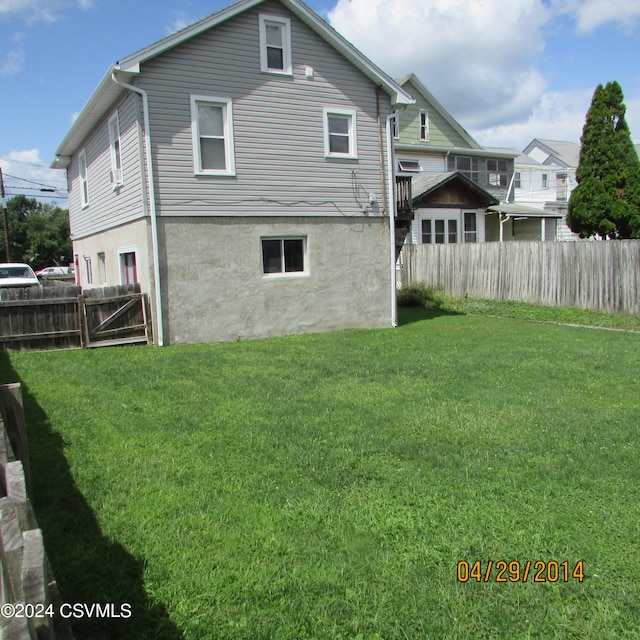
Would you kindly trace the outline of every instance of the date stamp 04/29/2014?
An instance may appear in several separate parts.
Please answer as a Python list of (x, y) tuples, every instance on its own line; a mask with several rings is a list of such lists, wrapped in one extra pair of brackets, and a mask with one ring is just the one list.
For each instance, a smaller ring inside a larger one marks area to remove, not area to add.
[(582, 583), (585, 577), (584, 570), (584, 561), (580, 560), (574, 564), (567, 561), (558, 562), (554, 560), (548, 561), (533, 561), (529, 560), (525, 562), (500, 560), (495, 562), (490, 560), (483, 563), (477, 560), (470, 562), (463, 560), (457, 563), (457, 580), (464, 583), (470, 581), (483, 582), (510, 583), (524, 582), (545, 583), (568, 582), (572, 579)]

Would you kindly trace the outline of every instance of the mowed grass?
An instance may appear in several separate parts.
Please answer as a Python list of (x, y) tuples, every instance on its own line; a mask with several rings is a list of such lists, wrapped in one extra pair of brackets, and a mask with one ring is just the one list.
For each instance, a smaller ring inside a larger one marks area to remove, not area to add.
[[(2, 376), (23, 382), (39, 521), (58, 583), (66, 602), (132, 602), (132, 618), (72, 621), (76, 638), (294, 639), (639, 638), (640, 630), (640, 335), (412, 309), (396, 330), (354, 331), (227, 344), (159, 348), (143, 347), (13, 355), (2, 361)], [(583, 563), (584, 579), (538, 582), (497, 582), (495, 568), (487, 580), (457, 581), (457, 563), (479, 561), (483, 570), (499, 561)]]

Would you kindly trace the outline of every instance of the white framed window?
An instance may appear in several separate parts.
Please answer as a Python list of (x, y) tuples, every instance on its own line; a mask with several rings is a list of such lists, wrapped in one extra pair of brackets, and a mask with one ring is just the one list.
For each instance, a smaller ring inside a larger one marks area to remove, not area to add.
[(395, 112), (395, 114), (392, 120), (391, 119), (392, 127), (392, 135), (394, 139), (399, 139), (400, 135), (400, 124), (399, 120), (401, 115), (397, 112)]
[(471, 212), (463, 212), (464, 224), (464, 243), (475, 243), (478, 241), (477, 218), (475, 212), (471, 211)]
[(259, 14), (260, 59), (261, 71), (265, 72), (292, 75), (291, 38), (291, 24), (289, 18)]
[(398, 167), (400, 171), (407, 172), (421, 172), (421, 167), (419, 161), (413, 160), (400, 160), (398, 163)]
[(324, 135), (325, 157), (331, 157), (357, 159), (357, 137), (356, 114), (356, 110), (350, 110), (327, 108), (323, 108), (324, 120)]
[(514, 183), (514, 188), (518, 189), (522, 188), (522, 184), (521, 173), (519, 172), (515, 172)]
[(80, 195), (82, 208), (88, 207), (89, 203), (88, 177), (87, 168), (86, 151), (82, 149), (79, 154), (78, 160), (79, 164)]
[(201, 96), (191, 96), (192, 135), (193, 139), (194, 167), (196, 175), (235, 175), (235, 162), (233, 132), (232, 102), (230, 98), (225, 98)]
[(262, 265), (263, 275), (306, 273), (306, 237), (261, 237), (262, 261)]
[(416, 241), (425, 244), (442, 244), (477, 243), (479, 235), (477, 213), (472, 211), (452, 213), (434, 212), (430, 217), (420, 219), (420, 225), (414, 230)]
[(548, 174), (542, 174), (542, 189), (548, 189), (549, 187), (548, 178)]
[(123, 175), (121, 149), (121, 141), (119, 121), (118, 111), (109, 119), (109, 130), (111, 161), (111, 172), (110, 176), (113, 189), (123, 186)]
[(133, 284), (138, 282), (136, 247), (127, 247), (119, 250), (120, 278), (121, 284)]
[(429, 141), (429, 116), (428, 111), (424, 110), (420, 110), (420, 141)]

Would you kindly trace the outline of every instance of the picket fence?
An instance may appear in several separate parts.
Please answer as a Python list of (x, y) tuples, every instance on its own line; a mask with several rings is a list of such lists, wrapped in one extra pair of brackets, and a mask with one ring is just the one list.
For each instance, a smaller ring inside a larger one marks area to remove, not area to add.
[(551, 306), (577, 307), (611, 313), (640, 314), (640, 239), (615, 241), (531, 242), (480, 243), (474, 244), (437, 244), (404, 245), (400, 260), (400, 282), (402, 286), (418, 283), (440, 288), (452, 297), (519, 301)]

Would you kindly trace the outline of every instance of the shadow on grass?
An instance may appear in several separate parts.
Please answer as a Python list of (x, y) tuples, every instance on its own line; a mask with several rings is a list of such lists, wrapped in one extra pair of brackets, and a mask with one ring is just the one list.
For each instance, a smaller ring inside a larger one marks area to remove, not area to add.
[[(112, 604), (115, 612), (122, 617), (69, 619), (75, 640), (117, 640), (128, 639), (181, 640), (185, 637), (170, 620), (162, 604), (151, 600), (145, 591), (143, 578), (144, 562), (132, 556), (119, 544), (104, 536), (93, 511), (74, 482), (64, 451), (66, 444), (61, 436), (53, 430), (47, 416), (13, 368), (7, 355), (0, 352), (0, 383), (21, 382), (34, 493), (34, 509), (39, 526), (42, 530), (46, 549), (63, 603)], [(127, 610), (120, 607), (124, 602), (130, 605), (131, 615), (127, 617)]]
[(437, 317), (446, 316), (452, 316), (465, 315), (459, 312), (442, 309), (437, 309), (427, 308), (423, 306), (398, 306), (398, 320), (399, 326), (405, 325), (420, 321), (433, 319)]

